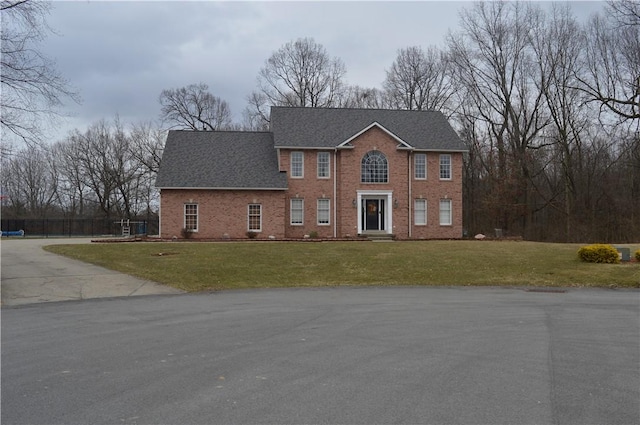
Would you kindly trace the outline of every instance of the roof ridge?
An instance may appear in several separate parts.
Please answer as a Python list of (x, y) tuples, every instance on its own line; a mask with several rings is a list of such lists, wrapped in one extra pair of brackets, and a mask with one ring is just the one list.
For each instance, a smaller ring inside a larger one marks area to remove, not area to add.
[(168, 131), (174, 132), (197, 133), (204, 133), (208, 134), (215, 133), (253, 133), (262, 134), (267, 133), (271, 134), (272, 132), (268, 130), (203, 130), (181, 129), (177, 129)]
[(441, 113), (443, 112), (434, 109), (420, 110), (399, 109), (381, 108), (366, 108), (344, 107), (312, 107), (290, 106), (271, 106), (272, 109), (298, 109), (321, 110), (336, 110), (345, 111), (349, 110), (356, 111), (374, 111), (397, 112), (420, 112)]

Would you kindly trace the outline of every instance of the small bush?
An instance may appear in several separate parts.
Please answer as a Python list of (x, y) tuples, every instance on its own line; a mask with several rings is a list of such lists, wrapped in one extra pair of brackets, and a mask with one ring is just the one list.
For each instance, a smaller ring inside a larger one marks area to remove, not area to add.
[(640, 262), (640, 250), (636, 250), (634, 256), (635, 254), (635, 259)]
[(618, 252), (612, 245), (602, 244), (593, 244), (591, 245), (585, 246), (579, 249), (578, 254), (581, 260), (587, 262), (616, 264), (620, 262)]
[(181, 236), (185, 239), (190, 239), (193, 235), (193, 231), (192, 229), (182, 228), (181, 231)]
[(317, 239), (318, 237), (318, 232), (316, 231), (312, 231), (309, 233), (309, 237), (312, 239)]
[(257, 237), (257, 233), (252, 231), (247, 231), (246, 234), (249, 239), (255, 239)]

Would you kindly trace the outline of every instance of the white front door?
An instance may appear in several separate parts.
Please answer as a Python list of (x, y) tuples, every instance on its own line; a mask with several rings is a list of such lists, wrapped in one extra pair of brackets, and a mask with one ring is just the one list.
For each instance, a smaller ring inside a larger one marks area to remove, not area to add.
[(358, 191), (357, 201), (358, 209), (358, 233), (375, 232), (382, 232), (391, 233), (392, 225), (392, 212), (390, 207), (392, 204), (392, 193), (385, 191)]

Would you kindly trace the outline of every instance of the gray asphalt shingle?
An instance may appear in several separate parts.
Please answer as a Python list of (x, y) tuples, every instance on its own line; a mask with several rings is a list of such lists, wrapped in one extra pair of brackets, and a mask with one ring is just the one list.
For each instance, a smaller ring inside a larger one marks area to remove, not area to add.
[(166, 142), (161, 164), (156, 181), (156, 187), (163, 188), (226, 188), (285, 189), (287, 185), (286, 174), (279, 172), (276, 152), (271, 132), (205, 131), (185, 131), (175, 130), (169, 132)]
[(452, 151), (468, 151), (465, 146), (442, 113), (437, 111), (419, 111), (339, 108), (309, 108), (271, 107), (271, 127), (276, 147), (319, 147), (334, 148), (369, 126), (376, 122), (416, 150)]
[(360, 109), (271, 107), (271, 132), (213, 131), (172, 130), (168, 134), (161, 164), (156, 181), (156, 188), (287, 189), (287, 175), (278, 171), (277, 147), (306, 148), (335, 148), (376, 122), (415, 150), (463, 152), (468, 151), (442, 113), (434, 111), (419, 111)]

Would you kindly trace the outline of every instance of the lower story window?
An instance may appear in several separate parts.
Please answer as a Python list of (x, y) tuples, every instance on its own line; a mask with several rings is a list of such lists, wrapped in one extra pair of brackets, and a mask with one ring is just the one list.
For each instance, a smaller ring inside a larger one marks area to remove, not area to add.
[(184, 204), (184, 228), (190, 231), (194, 232), (198, 231), (198, 204)]
[(425, 199), (416, 199), (414, 206), (414, 213), (415, 225), (427, 225), (427, 203)]
[(330, 199), (318, 199), (317, 206), (317, 225), (330, 225)]
[(249, 204), (248, 209), (248, 231), (254, 231), (258, 232), (262, 231), (261, 226), (261, 204)]
[(290, 217), (290, 221), (291, 225), (302, 225), (304, 221), (304, 199), (293, 198), (295, 199), (291, 199)]
[(440, 199), (440, 225), (452, 225), (452, 208), (450, 199)]

